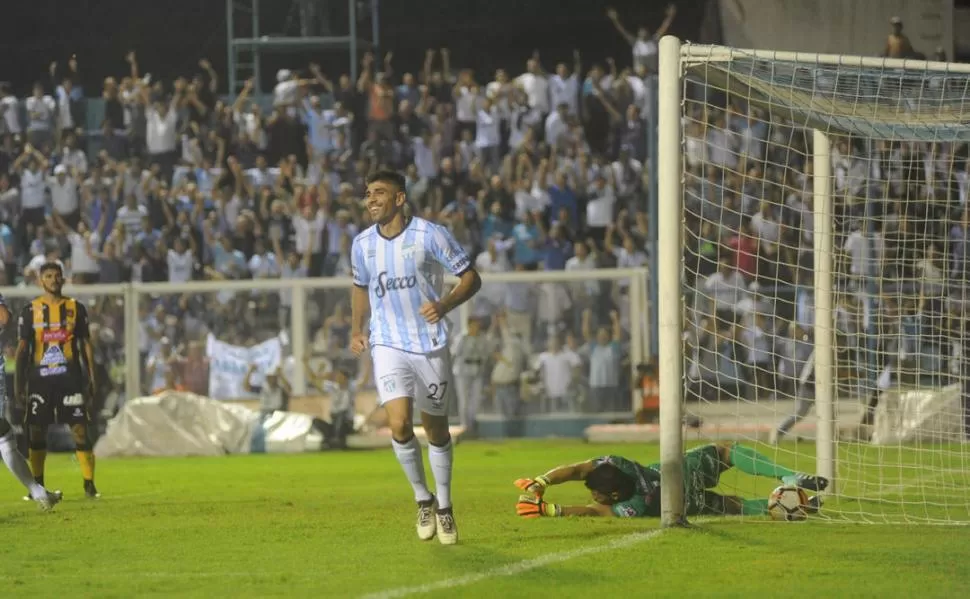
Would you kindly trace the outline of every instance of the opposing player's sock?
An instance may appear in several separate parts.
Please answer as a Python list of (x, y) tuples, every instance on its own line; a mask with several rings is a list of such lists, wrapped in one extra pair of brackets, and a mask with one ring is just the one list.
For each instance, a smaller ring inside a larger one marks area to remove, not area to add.
[(427, 485), (420, 443), (413, 434), (409, 440), (402, 443), (392, 438), (392, 448), (403, 470), (414, 491), (416, 501), (423, 502), (433, 499)]
[(86, 481), (93, 481), (94, 477), (95, 463), (95, 458), (92, 451), (88, 450), (89, 451), (76, 451), (76, 455), (79, 463), (83, 479)]
[(787, 477), (796, 475), (795, 471), (789, 469), (775, 463), (769, 458), (748, 447), (735, 443), (730, 450), (730, 457), (732, 465), (747, 474), (774, 478), (783, 480)]
[(44, 473), (47, 449), (29, 449), (28, 454), (28, 460), (30, 465), (30, 469), (33, 475), (34, 480), (39, 484), (43, 486), (44, 484)]
[(741, 502), (741, 511), (742, 515), (764, 515), (768, 514), (768, 499), (743, 499)]
[(12, 432), (9, 432), (0, 438), (0, 454), (5, 465), (24, 487), (28, 489), (32, 498), (44, 498), (47, 492), (41, 484), (34, 480), (31, 470), (27, 462), (17, 449), (15, 437)]
[(436, 486), (436, 493), (439, 510), (449, 510), (451, 506), (451, 496), (450, 498), (453, 458), (453, 444), (450, 437), (444, 445), (439, 446), (429, 443), (429, 459)]

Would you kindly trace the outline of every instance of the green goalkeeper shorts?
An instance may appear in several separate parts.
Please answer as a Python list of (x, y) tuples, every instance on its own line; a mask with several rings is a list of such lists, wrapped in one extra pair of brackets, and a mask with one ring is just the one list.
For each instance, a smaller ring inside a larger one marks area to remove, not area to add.
[(722, 502), (716, 500), (717, 495), (707, 490), (718, 486), (721, 469), (721, 463), (717, 446), (713, 444), (709, 444), (687, 451), (684, 456), (685, 509), (688, 516), (703, 514), (720, 514), (723, 510)]

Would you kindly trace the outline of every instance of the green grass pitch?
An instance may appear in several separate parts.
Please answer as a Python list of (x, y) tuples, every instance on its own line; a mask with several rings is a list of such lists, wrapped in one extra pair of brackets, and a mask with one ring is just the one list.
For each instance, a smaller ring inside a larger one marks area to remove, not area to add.
[[(514, 514), (514, 478), (538, 474), (553, 466), (612, 452), (648, 463), (657, 458), (657, 445), (590, 446), (579, 442), (542, 440), (499, 443), (461, 443), (456, 450), (455, 508), (462, 540), (455, 548), (416, 540), (410, 491), (390, 451), (210, 458), (102, 460), (98, 465), (98, 485), (105, 498), (95, 502), (83, 500), (79, 471), (70, 455), (50, 456), (46, 481), (67, 496), (54, 513), (45, 514), (19, 499), (23, 493), (5, 472), (0, 475), (0, 597), (345, 597), (454, 596), (467, 597), (588, 597), (593, 596), (746, 597), (770, 595), (840, 597), (960, 597), (970, 592), (970, 527), (832, 524), (823, 522), (773, 523), (732, 519), (703, 520), (692, 530), (659, 530), (657, 520), (558, 519), (520, 520)], [(891, 510), (926, 509), (927, 488), (902, 484), (894, 494), (872, 502), (847, 502), (838, 509), (886, 513)], [(749, 495), (767, 496), (773, 481), (727, 474), (722, 483)], [(553, 488), (552, 501), (577, 504), (587, 498), (580, 485)], [(791, 465), (806, 468), (815, 460), (793, 444), (782, 451)], [(970, 496), (967, 471), (939, 463), (936, 470), (961, 477), (960, 497)]]

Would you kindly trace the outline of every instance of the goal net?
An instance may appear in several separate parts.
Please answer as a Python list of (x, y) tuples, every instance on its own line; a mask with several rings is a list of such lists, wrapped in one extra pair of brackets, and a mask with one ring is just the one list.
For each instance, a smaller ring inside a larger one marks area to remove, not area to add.
[[(685, 44), (664, 38), (660, 86), (660, 282), (662, 441), (664, 476), (678, 476), (681, 450), (710, 439), (740, 441), (785, 467), (832, 477), (819, 518), (833, 521), (967, 524), (970, 520), (970, 344), (968, 276), (970, 269), (970, 213), (967, 209), (970, 65), (756, 51)], [(732, 471), (721, 477), (721, 493), (764, 499), (777, 482)], [(664, 508), (668, 525), (683, 511), (682, 496), (671, 490)], [(680, 428), (685, 415), (699, 416), (700, 427)]]

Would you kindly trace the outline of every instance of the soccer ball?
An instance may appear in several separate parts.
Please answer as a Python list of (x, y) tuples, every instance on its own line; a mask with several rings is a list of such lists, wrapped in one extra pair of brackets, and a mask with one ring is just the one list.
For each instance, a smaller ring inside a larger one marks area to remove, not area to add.
[(773, 520), (782, 521), (798, 521), (805, 520), (807, 517), (804, 506), (808, 504), (808, 497), (804, 490), (793, 486), (780, 486), (773, 491), (770, 495), (767, 509), (770, 516)]

